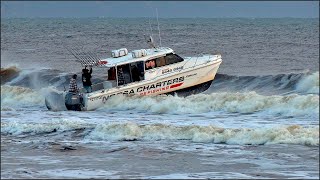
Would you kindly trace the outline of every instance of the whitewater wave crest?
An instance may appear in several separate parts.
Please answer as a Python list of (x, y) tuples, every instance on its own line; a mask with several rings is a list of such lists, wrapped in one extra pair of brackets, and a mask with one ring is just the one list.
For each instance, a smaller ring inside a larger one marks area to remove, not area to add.
[(279, 94), (287, 92), (304, 93), (310, 93), (319, 94), (319, 72), (307, 72), (305, 73), (298, 73), (270, 75), (256, 76), (240, 76), (224, 74), (217, 74), (214, 81), (212, 85), (207, 92), (209, 93), (221, 91), (233, 92), (244, 91), (256, 91), (260, 92), (264, 94)]
[(186, 140), (194, 142), (211, 143), (219, 143), (238, 145), (254, 145), (277, 144), (296, 144), (318, 146), (319, 144), (319, 126), (305, 127), (298, 125), (292, 125), (288, 126), (282, 125), (278, 125), (273, 127), (251, 128), (223, 128), (212, 125), (201, 126), (199, 125), (191, 125), (181, 126), (170, 124), (165, 124), (161, 123), (144, 125), (131, 122), (120, 123), (114, 122), (94, 125), (79, 121), (59, 120), (61, 121), (41, 124), (39, 123), (30, 124), (11, 122), (1, 124), (1, 130), (2, 134), (8, 133), (14, 135), (28, 134), (33, 135), (48, 133), (59, 133), (67, 131), (72, 133), (73, 130), (86, 129), (88, 133), (84, 133), (82, 138), (84, 142), (91, 141), (130, 141), (139, 140), (146, 141), (169, 140)]
[(2, 106), (22, 105), (26, 104), (27, 105), (31, 105), (29, 104), (35, 105), (35, 104), (39, 105), (44, 103), (43, 100), (44, 100), (42, 96), (40, 95), (38, 91), (33, 90), (29, 88), (17, 86), (2, 85), (4, 86), (1, 86), (1, 102)]
[(310, 93), (319, 94), (319, 72), (316, 72), (310, 75), (305, 77), (298, 82), (296, 87), (297, 91), (302, 92)]
[[(280, 94), (290, 92), (306, 94), (307, 93), (319, 94), (319, 71), (311, 73), (311, 72), (284, 74), (253, 76), (242, 76), (223, 74), (217, 74), (210, 88), (204, 93), (209, 94), (213, 92), (246, 92), (253, 91), (269, 95)], [(41, 69), (20, 69), (14, 66), (6, 68), (1, 68), (2, 84), (5, 83), (9, 85), (29, 87), (35, 89), (40, 89), (49, 86), (54, 86), (61, 89), (68, 86), (69, 80), (71, 76), (71, 73), (65, 73), (55, 69), (39, 68)], [(104, 81), (105, 77), (101, 77), (96, 74), (93, 78), (93, 83), (99, 83)], [(80, 78), (77, 84), (81, 84)]]
[(21, 123), (13, 121), (14, 122), (5, 122), (1, 123), (1, 133), (14, 135), (29, 134), (33, 135), (38, 134), (56, 132), (60, 132), (67, 131), (84, 128), (88, 128), (90, 126), (83, 121), (67, 119), (60, 119), (58, 120), (45, 123)]
[(234, 113), (252, 113), (261, 112), (270, 114), (291, 115), (298, 115), (319, 114), (319, 95), (314, 95), (310, 94), (306, 95), (299, 95), (295, 94), (284, 96), (275, 95), (271, 96), (266, 96), (260, 95), (255, 92), (241, 93), (229, 93), (224, 93), (199, 94), (186, 97), (169, 96), (163, 95), (151, 97), (130, 97), (118, 96), (112, 97), (106, 102), (105, 108), (108, 108), (118, 110), (129, 110), (133, 109), (141, 111), (148, 111), (156, 113), (181, 113), (185, 114), (196, 113), (203, 113), (215, 111), (222, 111)]
[(10, 81), (18, 76), (21, 70), (16, 66), (8, 66), (10, 67), (6, 67), (2, 68), (1, 66), (1, 85), (6, 83)]
[(206, 126), (191, 125), (187, 126), (178, 126), (166, 124), (139, 125), (135, 123), (128, 122), (120, 124), (119, 123), (99, 124), (86, 138), (97, 140), (165, 140), (190, 140), (194, 142), (219, 143), (234, 144), (244, 145), (249, 144), (253, 145), (270, 144), (291, 144), (314, 145), (319, 145), (319, 127), (304, 127), (297, 125), (272, 127), (268, 128), (258, 128), (254, 129), (242, 128), (237, 129), (225, 128), (220, 128), (212, 125)]

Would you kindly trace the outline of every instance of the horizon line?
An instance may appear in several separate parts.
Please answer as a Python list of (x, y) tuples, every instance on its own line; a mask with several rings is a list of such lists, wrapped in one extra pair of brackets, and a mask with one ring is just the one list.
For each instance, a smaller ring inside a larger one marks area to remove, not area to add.
[[(241, 18), (246, 19), (279, 19), (283, 18), (302, 19), (319, 19), (319, 17), (295, 17), (285, 16), (283, 17), (158, 17), (161, 19), (191, 19), (189, 18), (194, 19), (198, 18), (205, 19), (220, 19), (224, 18), (229, 19)], [(139, 16), (135, 17), (123, 17), (105, 16), (97, 16), (79, 17), (67, 17), (59, 16), (57, 17), (1, 17), (1, 19), (33, 19), (38, 18), (42, 19), (59, 18), (66, 18), (64, 19), (71, 18), (83, 19), (88, 18), (117, 18), (121, 19), (125, 18), (129, 19), (142, 18), (147, 18), (156, 19), (156, 17)]]

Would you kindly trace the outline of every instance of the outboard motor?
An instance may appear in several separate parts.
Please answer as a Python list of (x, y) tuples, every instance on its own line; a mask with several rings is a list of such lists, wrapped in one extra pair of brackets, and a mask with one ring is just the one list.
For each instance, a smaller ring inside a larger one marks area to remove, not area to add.
[(75, 93), (69, 92), (65, 95), (65, 105), (68, 110), (80, 111), (82, 110), (84, 106), (83, 105), (83, 98), (79, 93)]

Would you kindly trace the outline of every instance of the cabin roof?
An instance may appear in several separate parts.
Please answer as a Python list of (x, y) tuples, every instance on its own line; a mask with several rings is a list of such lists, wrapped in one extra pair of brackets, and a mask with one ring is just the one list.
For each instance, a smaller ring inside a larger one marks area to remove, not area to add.
[(173, 53), (173, 51), (171, 48), (167, 47), (162, 47), (158, 48), (146, 49), (147, 53), (147, 55), (139, 58), (134, 58), (133, 59), (132, 54), (130, 51), (127, 55), (120, 57), (114, 58), (112, 57), (100, 60), (100, 61), (103, 65), (102, 66), (110, 67), (117, 66), (134, 62), (143, 61), (144, 61), (155, 58), (155, 57), (162, 56), (169, 53)]

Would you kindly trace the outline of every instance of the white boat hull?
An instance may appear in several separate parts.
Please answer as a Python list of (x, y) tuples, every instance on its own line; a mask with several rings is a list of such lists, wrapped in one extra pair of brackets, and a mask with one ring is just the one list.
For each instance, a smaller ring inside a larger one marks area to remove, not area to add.
[[(146, 80), (129, 84), (124, 86), (107, 89), (90, 93), (84, 95), (84, 105), (83, 110), (94, 110), (104, 105), (110, 97), (115, 95), (122, 94), (130, 96), (137, 95), (144, 96), (149, 95), (172, 94), (176, 91), (178, 95), (180, 94), (183, 96), (198, 93), (196, 89), (199, 88), (201, 89), (202, 84), (204, 89), (201, 92), (207, 89), (211, 84), (213, 80), (222, 61), (220, 55), (220, 59), (212, 59), (205, 61), (199, 61), (198, 63), (194, 63), (193, 67), (189, 66), (185, 63), (183, 67), (187, 67), (179, 70), (180, 65), (175, 65), (177, 70), (174, 72), (163, 75), (157, 76), (158, 72), (153, 71), (146, 73), (146, 79), (153, 74), (156, 74), (154, 78), (149, 78), (152, 80)], [(165, 72), (162, 68), (157, 71)], [(185, 92), (182, 90), (186, 90)]]
[(51, 98), (46, 96), (46, 105), (49, 110), (54, 110), (61, 106), (65, 105), (67, 110), (86, 111), (94, 110), (101, 107), (106, 103), (108, 103), (108, 99), (113, 96), (120, 94), (130, 96), (153, 96), (161, 94), (176, 94), (179, 96), (185, 96), (202, 92), (208, 89), (214, 79), (218, 69), (222, 61), (221, 55), (206, 55), (199, 57), (187, 57), (183, 61), (162, 66), (144, 71), (144, 80), (133, 82), (123, 85), (117, 86), (115, 81), (105, 81), (105, 82), (93, 85), (94, 92), (88, 93), (83, 93), (81, 96), (67, 92), (61, 93), (63, 94), (55, 93), (51, 94)]

